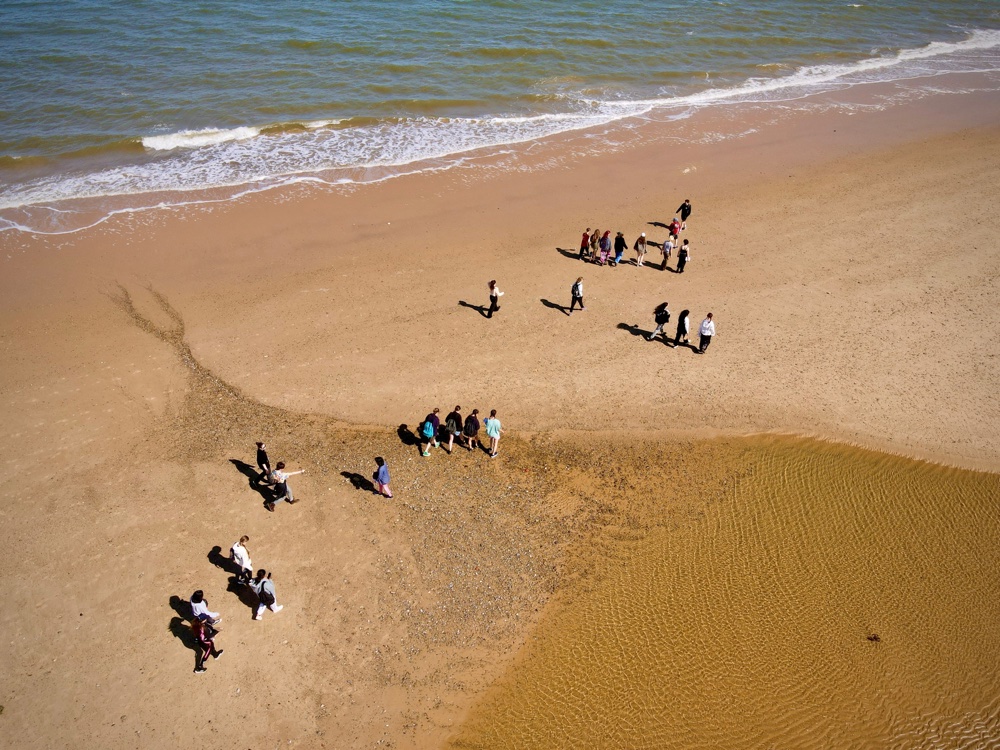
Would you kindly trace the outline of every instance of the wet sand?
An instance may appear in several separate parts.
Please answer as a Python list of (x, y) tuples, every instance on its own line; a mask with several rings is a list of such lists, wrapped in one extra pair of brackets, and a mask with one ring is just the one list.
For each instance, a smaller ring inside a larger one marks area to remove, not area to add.
[[(997, 187), (1000, 146), (996, 101), (969, 96), (964, 109), (919, 102), (885, 112), (791, 118), (735, 142), (671, 149), (647, 133), (619, 152), (580, 156), (571, 142), (542, 148), (537, 172), (454, 172), (395, 180), (345, 195), (265, 196), (227, 208), (138, 217), (71, 238), (5, 238), (0, 327), (6, 362), (0, 386), (8, 426), (2, 444), (8, 487), (0, 518), (11, 559), (2, 658), (8, 669), (0, 719), (17, 747), (250, 745), (439, 747), (455, 734), (477, 697), (514, 662), (525, 639), (551, 631), (552, 594), (600, 584), (598, 561), (619, 559), (618, 535), (648, 545), (640, 498), (650, 496), (682, 534), (726, 497), (733, 472), (704, 469), (755, 460), (756, 443), (704, 438), (771, 431), (814, 435), (950, 464), (997, 471), (1000, 446), (997, 371)], [(570, 258), (586, 225), (663, 237), (656, 227), (685, 196), (693, 198), (692, 261), (684, 276), (648, 268), (601, 269)], [(462, 452), (423, 459), (395, 427), (454, 404), (500, 411), (508, 432), (497, 460)], [(255, 623), (210, 553), (246, 533), (255, 565), (272, 568), (284, 611)], [(197, 677), (176, 601), (198, 587), (224, 616), (224, 658)], [(268, 514), (235, 460), (251, 463), (254, 439), (268, 440), (271, 457), (308, 470), (292, 483), (303, 503)], [(704, 357), (632, 335), (652, 328), (652, 307), (665, 299), (698, 321), (715, 311), (720, 333)], [(386, 502), (363, 490), (377, 454), (389, 459), (396, 499)], [(586, 279), (588, 312), (568, 318), (540, 301), (568, 304), (569, 284), (580, 274)], [(489, 277), (508, 293), (496, 320), (456, 303), (484, 304)], [(579, 553), (591, 542), (608, 553), (596, 559)], [(920, 659), (921, 670), (938, 667), (933, 654)]]

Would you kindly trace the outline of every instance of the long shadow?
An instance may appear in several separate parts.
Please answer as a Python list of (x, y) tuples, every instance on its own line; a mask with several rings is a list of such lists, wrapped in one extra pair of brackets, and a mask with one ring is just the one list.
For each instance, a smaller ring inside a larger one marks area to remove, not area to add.
[(407, 446), (417, 446), (421, 443), (418, 438), (409, 428), (407, 424), (401, 424), (397, 429), (397, 434), (402, 443)]
[(646, 224), (653, 226), (666, 229), (669, 229), (669, 225), (658, 221), (650, 221)]
[(363, 491), (370, 493), (375, 493), (375, 487), (372, 481), (360, 474), (355, 472), (343, 471), (340, 475), (349, 480), (354, 488)]
[(546, 299), (541, 299), (540, 301), (545, 307), (558, 310), (562, 312), (566, 315), (570, 315), (569, 307), (550, 301)]
[[(573, 250), (562, 248), (555, 248), (559, 253), (565, 257), (570, 258), (576, 260), (580, 260), (579, 249)], [(584, 260), (586, 260), (588, 256), (584, 256)]]
[(641, 336), (647, 338), (653, 332), (641, 329), (639, 326), (625, 323), (619, 323), (617, 326), (618, 329), (627, 331), (634, 336)]
[(190, 603), (178, 596), (174, 595), (170, 597), (169, 602), (171, 607), (179, 617), (180, 619), (189, 621), (193, 619), (193, 614), (191, 608)]
[(195, 656), (195, 666), (197, 666), (197, 660), (199, 648), (195, 635), (190, 624), (180, 617), (175, 616), (169, 621), (168, 629), (182, 644), (193, 652)]
[(241, 567), (228, 557), (222, 555), (222, 548), (217, 545), (212, 548), (208, 554), (208, 560), (214, 566), (237, 577), (241, 571)]
[(482, 317), (487, 317), (488, 307), (484, 305), (474, 305), (463, 300), (458, 301), (458, 305), (472, 309), (480, 313)]
[(261, 478), (261, 473), (254, 467), (238, 459), (230, 459), (230, 461), (240, 473), (247, 477), (249, 487), (256, 492), (263, 498), (264, 502), (269, 502), (274, 499), (274, 492), (268, 487), (260, 484)]

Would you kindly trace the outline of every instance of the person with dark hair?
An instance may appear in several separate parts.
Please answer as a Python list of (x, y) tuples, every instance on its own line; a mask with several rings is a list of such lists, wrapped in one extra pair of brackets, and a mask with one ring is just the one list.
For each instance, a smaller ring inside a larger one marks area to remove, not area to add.
[(612, 242), (610, 238), (610, 230), (606, 230), (602, 236), (599, 243), (600, 250), (599, 263), (602, 266), (607, 264), (611, 250)]
[(689, 243), (686, 238), (678, 251), (677, 260), (677, 273), (683, 273), (686, 265), (690, 257), (689, 250)]
[(190, 602), (193, 618), (196, 620), (203, 620), (213, 625), (217, 624), (222, 619), (219, 613), (210, 611), (207, 605), (207, 601), (204, 597), (204, 592), (201, 590), (196, 590), (191, 597)]
[(657, 326), (648, 338), (651, 342), (657, 335), (661, 333), (664, 327), (670, 321), (670, 313), (668, 309), (668, 302), (663, 302), (654, 309), (654, 320)]
[(569, 309), (569, 313), (571, 316), (578, 302), (579, 303), (581, 311), (585, 311), (583, 295), (583, 277), (579, 277), (573, 284), (571, 287), (571, 304)]
[(496, 410), (491, 410), (490, 416), (485, 421), (485, 426), (487, 434), (490, 438), (490, 458), (498, 456), (498, 445), (500, 437), (503, 431), (501, 423), (497, 416)]
[(612, 265), (616, 266), (621, 263), (623, 254), (627, 248), (627, 243), (624, 238), (623, 233), (619, 231), (616, 235), (614, 242), (615, 257)]
[(375, 492), (387, 498), (392, 498), (393, 496), (389, 486), (390, 478), (389, 471), (384, 457), (376, 457), (375, 461), (377, 468), (373, 475), (373, 480), (376, 489)]
[(440, 420), (438, 416), (440, 409), (435, 407), (432, 412), (426, 416), (420, 427), (421, 443), (421, 450), (422, 456), (426, 457), (430, 455), (430, 447), (439, 447), (438, 437), (438, 433), (440, 426)]
[(675, 213), (679, 213), (682, 224), (686, 222), (692, 212), (692, 207), (690, 199), (685, 199), (681, 205), (677, 209)]
[(265, 608), (269, 608), (273, 612), (277, 613), (283, 609), (283, 605), (276, 604), (276, 599), (274, 585), (271, 579), (271, 574), (264, 569), (258, 570), (256, 578), (249, 582), (249, 586), (257, 594), (259, 602), (253, 620), (261, 620)]
[(503, 296), (504, 292), (500, 291), (495, 280), (491, 280), (488, 285), (490, 300), (490, 306), (487, 312), (486, 318), (492, 318), (494, 312), (499, 311), (499, 297)]
[(257, 480), (258, 484), (269, 480), (271, 472), (270, 462), (266, 450), (265, 442), (257, 442), (256, 445), (257, 450), (256, 455), (256, 461), (261, 473)]
[(680, 312), (677, 322), (675, 340), (673, 346), (676, 347), (682, 343), (689, 344), (689, 317), (690, 311), (685, 309)]
[(446, 430), (448, 437), (448, 444), (446, 450), (449, 455), (452, 453), (455, 437), (460, 436), (464, 423), (461, 413), (461, 407), (456, 405), (455, 409), (446, 416), (445, 423)]
[(591, 229), (588, 227), (582, 236), (579, 254), (579, 259), (584, 261), (589, 252), (590, 235)]
[(463, 437), (467, 448), (471, 451), (476, 449), (479, 445), (478, 436), (480, 428), (480, 422), (478, 418), (479, 409), (473, 409), (470, 415), (466, 418), (463, 430)]
[(196, 657), (196, 666), (194, 672), (199, 674), (207, 672), (205, 664), (210, 655), (215, 659), (220, 658), (224, 651), (215, 647), (214, 637), (217, 633), (207, 621), (199, 619), (195, 619), (192, 626), (197, 646)]
[(715, 325), (713, 319), (713, 313), (709, 312), (706, 318), (702, 323), (700, 327), (700, 340), (698, 350), (699, 355), (705, 353), (715, 333)]
[(275, 498), (264, 504), (267, 510), (273, 512), (276, 504), (286, 500), (290, 505), (298, 501), (294, 498), (287, 480), (291, 476), (304, 473), (305, 469), (292, 472), (285, 472), (285, 462), (279, 461), (271, 474), (271, 480), (274, 485), (275, 491)]
[(234, 543), (231, 549), (230, 559), (241, 568), (238, 577), (238, 582), (245, 584), (249, 582), (253, 575), (253, 571), (252, 564), (246, 544), (249, 540), (249, 536), (243, 534), (238, 542)]

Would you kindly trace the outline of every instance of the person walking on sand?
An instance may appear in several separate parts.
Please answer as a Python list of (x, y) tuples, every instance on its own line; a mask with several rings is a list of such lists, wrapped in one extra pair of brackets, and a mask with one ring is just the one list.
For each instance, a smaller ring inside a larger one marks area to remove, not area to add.
[(216, 612), (211, 612), (208, 608), (207, 601), (202, 590), (197, 590), (191, 595), (190, 604), (193, 617), (196, 621), (202, 620), (214, 626), (222, 620), (221, 616)]
[(375, 461), (377, 468), (373, 475), (373, 481), (375, 485), (375, 492), (387, 498), (392, 498), (393, 496), (389, 486), (390, 478), (388, 467), (384, 458), (376, 456)]
[(689, 317), (690, 311), (684, 308), (681, 312), (678, 318), (675, 339), (673, 346), (674, 348), (682, 343), (689, 344)]
[(258, 570), (256, 578), (249, 583), (249, 585), (257, 595), (259, 601), (253, 620), (261, 620), (265, 608), (269, 608), (273, 612), (277, 613), (283, 609), (283, 605), (277, 605), (274, 585), (271, 579), (271, 573), (263, 569)]
[(678, 251), (677, 260), (677, 273), (683, 273), (687, 262), (690, 259), (689, 244), (686, 238)]
[(276, 504), (286, 500), (290, 505), (298, 502), (294, 497), (288, 482), (288, 477), (304, 473), (305, 469), (292, 472), (285, 471), (285, 462), (279, 461), (272, 472), (271, 477), (274, 487), (275, 495), (274, 499), (264, 504), (265, 508), (269, 511), (273, 512)]
[(685, 225), (692, 212), (692, 207), (690, 199), (685, 199), (681, 205), (677, 209), (675, 213), (679, 214), (681, 222)]
[(669, 226), (668, 230), (672, 238), (676, 241), (682, 228), (681, 223), (677, 217), (674, 217)]
[(261, 473), (257, 480), (258, 484), (268, 481), (271, 473), (270, 461), (266, 452), (266, 447), (264, 442), (256, 442), (256, 461)]
[(486, 432), (490, 440), (490, 458), (498, 456), (498, 446), (500, 437), (503, 432), (501, 422), (496, 416), (496, 410), (491, 410), (490, 416), (485, 421)]
[(214, 640), (216, 633), (209, 623), (203, 620), (197, 619), (191, 624), (196, 642), (196, 666), (194, 672), (198, 674), (207, 672), (205, 664), (209, 656), (218, 659), (224, 654), (224, 649), (217, 649)]
[(478, 417), (479, 409), (473, 409), (470, 415), (466, 418), (463, 430), (463, 435), (467, 448), (471, 451), (476, 449), (479, 445), (478, 436), (480, 428), (480, 423)]
[(253, 576), (253, 569), (248, 549), (245, 545), (249, 540), (249, 536), (243, 534), (238, 541), (232, 545), (230, 558), (240, 569), (237, 579), (239, 583), (248, 584)]
[(706, 318), (701, 324), (699, 332), (700, 334), (700, 340), (698, 350), (699, 355), (705, 353), (715, 333), (715, 324), (713, 320), (713, 313), (709, 312)]
[(657, 335), (661, 333), (664, 327), (670, 321), (670, 313), (668, 309), (668, 302), (663, 302), (654, 309), (654, 319), (656, 326), (651, 335), (646, 338), (651, 342)]
[(446, 416), (445, 423), (446, 431), (448, 435), (448, 444), (446, 450), (449, 455), (452, 453), (454, 444), (455, 437), (460, 435), (464, 424), (460, 406), (456, 405), (455, 409)]
[(421, 425), (420, 432), (423, 439), (421, 449), (422, 456), (426, 457), (430, 455), (430, 447), (439, 447), (438, 434), (440, 426), (440, 420), (438, 416), (440, 409), (435, 407), (432, 412), (427, 415)]
[(644, 231), (636, 241), (633, 248), (637, 252), (636, 264), (639, 268), (644, 265), (644, 260), (647, 249), (646, 233), (645, 235)]
[(601, 229), (595, 229), (591, 235), (589, 241), (589, 251), (591, 260), (596, 260), (598, 254), (599, 244), (601, 233)]
[(489, 288), (490, 304), (486, 317), (488, 318), (492, 318), (494, 312), (500, 311), (499, 297), (503, 296), (504, 292), (500, 291), (495, 280), (491, 280), (488, 285)]
[(616, 266), (621, 263), (623, 254), (627, 248), (627, 243), (624, 238), (623, 233), (619, 231), (617, 232), (614, 244), (615, 257), (612, 265)]
[(581, 311), (585, 310), (583, 295), (583, 277), (579, 277), (571, 287), (571, 303), (568, 314), (572, 315), (574, 309), (577, 303), (579, 303)]
[(599, 263), (603, 266), (607, 264), (611, 249), (610, 230), (606, 230), (599, 241), (600, 253)]
[(675, 245), (672, 237), (668, 236), (667, 240), (664, 240), (661, 246), (662, 261), (661, 270), (665, 271)]
[(585, 260), (589, 250), (590, 237), (591, 229), (588, 227), (584, 232), (581, 239), (579, 254), (579, 260)]

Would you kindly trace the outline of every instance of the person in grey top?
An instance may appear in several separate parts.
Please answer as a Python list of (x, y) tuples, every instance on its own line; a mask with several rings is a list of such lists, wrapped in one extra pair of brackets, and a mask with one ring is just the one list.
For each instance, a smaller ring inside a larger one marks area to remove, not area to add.
[(258, 570), (256, 578), (249, 582), (249, 585), (254, 591), (258, 595), (259, 603), (254, 616), (254, 620), (261, 620), (265, 607), (276, 613), (283, 609), (283, 605), (277, 605), (274, 585), (271, 579), (271, 574), (263, 569)]

